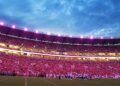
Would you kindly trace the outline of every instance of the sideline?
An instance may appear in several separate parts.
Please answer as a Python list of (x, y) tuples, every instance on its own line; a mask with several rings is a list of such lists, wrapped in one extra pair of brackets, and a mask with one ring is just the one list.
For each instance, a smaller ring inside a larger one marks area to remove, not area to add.
[(5, 77), (1, 79), (0, 78), (0, 82), (4, 81), (10, 78), (5, 78)]
[(46, 79), (40, 79), (54, 86), (61, 86), (53, 82)]

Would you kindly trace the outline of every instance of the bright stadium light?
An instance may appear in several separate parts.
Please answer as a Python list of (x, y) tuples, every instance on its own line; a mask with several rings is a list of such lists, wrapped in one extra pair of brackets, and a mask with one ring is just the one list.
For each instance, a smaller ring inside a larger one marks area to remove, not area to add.
[(25, 26), (24, 31), (28, 31), (28, 27), (27, 29)]
[(103, 39), (102, 35), (100, 38), (101, 39)]
[(35, 33), (39, 33), (38, 29), (37, 31), (36, 29)]
[(110, 38), (113, 39), (112, 35)]
[(68, 36), (72, 38), (73, 36), (72, 35)]
[(91, 36), (90, 35), (90, 39), (93, 39), (95, 37)]
[(4, 23), (5, 22), (0, 22), (0, 26), (1, 24), (3, 27)]
[(83, 39), (84, 38), (81, 34), (80, 38)]
[(17, 27), (14, 25), (10, 26), (14, 29)]
[(47, 35), (50, 35), (52, 33), (48, 32), (47, 31)]
[(59, 38), (61, 35), (62, 34), (58, 34)]

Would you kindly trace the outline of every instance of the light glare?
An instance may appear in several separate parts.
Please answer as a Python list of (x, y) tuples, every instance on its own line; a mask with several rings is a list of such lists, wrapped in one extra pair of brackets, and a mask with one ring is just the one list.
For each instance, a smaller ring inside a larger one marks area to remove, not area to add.
[(24, 31), (28, 31), (28, 27), (27, 29), (25, 26)]
[(52, 33), (48, 32), (47, 31), (47, 35), (50, 35)]
[(35, 33), (39, 33), (38, 29), (37, 31), (36, 29)]
[(0, 26), (1, 24), (3, 27), (4, 23), (5, 22), (0, 22)]
[(17, 27), (14, 25), (12, 25), (12, 28), (15, 29)]
[(91, 36), (90, 39), (93, 39), (95, 37)]

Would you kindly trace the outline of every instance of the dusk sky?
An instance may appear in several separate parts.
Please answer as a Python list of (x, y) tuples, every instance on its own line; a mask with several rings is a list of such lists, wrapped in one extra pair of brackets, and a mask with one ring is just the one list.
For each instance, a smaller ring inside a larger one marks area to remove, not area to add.
[(28, 27), (30, 31), (32, 31), (39, 30), (37, 31), (42, 32), (46, 33), (49, 32), (54, 34), (58, 34), (72, 36), (80, 37), (81, 35), (87, 37), (91, 36), (100, 37), (119, 37), (120, 39), (120, 0), (0, 0), (0, 21), (4, 21), (7, 25), (11, 25), (14, 24), (22, 29), (25, 27)]

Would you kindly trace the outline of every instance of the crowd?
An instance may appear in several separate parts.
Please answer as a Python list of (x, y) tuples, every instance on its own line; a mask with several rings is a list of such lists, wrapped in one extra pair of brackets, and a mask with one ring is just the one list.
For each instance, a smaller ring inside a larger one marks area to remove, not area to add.
[(116, 78), (116, 79), (120, 78), (120, 60), (102, 61), (89, 61), (91, 60), (85, 61), (77, 61), (59, 60), (52, 59), (36, 58), (32, 58), (21, 56), (17, 56), (8, 54), (0, 53), (0, 74), (2, 75), (6, 75), (23, 76), (28, 76), (39, 77), (56, 78), (60, 78), (58, 79), (64, 78), (73, 79), (71, 78), (77, 79), (75, 78), (82, 79), (87, 79), (104, 78)]
[[(1, 35), (0, 33), (0, 43), (6, 44), (5, 45), (4, 47), (0, 45), (0, 47), (13, 49), (22, 50), (27, 51), (40, 53), (55, 54), (70, 55), (78, 56), (120, 56), (120, 46), (89, 46), (85, 45), (87, 46), (83, 45), (73, 45), (59, 44), (58, 42), (58, 44), (46, 42), (37, 41), (33, 40), (35, 41), (28, 39), (30, 40), (26, 39), (13, 37), (5, 35)], [(111, 54), (109, 55), (109, 53), (114, 53), (111, 55)], [(17, 48), (13, 47), (14, 46), (17, 46)], [(12, 46), (9, 45), (14, 45)], [(98, 54), (101, 53), (103, 54)]]
[(102, 52), (100, 51), (104, 52), (102, 51), (106, 52), (110, 52), (112, 51), (116, 52), (120, 52), (120, 46), (100, 46), (100, 44), (97, 45), (99, 46), (89, 46), (82, 44), (84, 45), (69, 45), (65, 44), (53, 43), (38, 41), (35, 39), (34, 40), (19, 38), (19, 37), (17, 38), (12, 36), (2, 35), (0, 33), (0, 42), (2, 42), (6, 44), (19, 45), (19, 46), (24, 48), (24, 47), (28, 48), (32, 48), (33, 50), (33, 48), (42, 49), (52, 50), (63, 51), (74, 51), (78, 52), (76, 51), (85, 52), (89, 52), (87, 51), (92, 52)]
[[(71, 78), (77, 79), (75, 78), (82, 79), (86, 79), (105, 78), (120, 78), (120, 60), (114, 60), (100, 61), (82, 60), (77, 61), (69, 60), (61, 60), (64, 58), (60, 57), (61, 59), (49, 59), (50, 57), (54, 57), (52, 56), (32, 55), (30, 56), (32, 57), (25, 57), (27, 56), (26, 52), (24, 56), (22, 54), (16, 55), (1, 53), (0, 54), (0, 75), (4, 75), (23, 76), (44, 77), (51, 78), (60, 78), (58, 79), (64, 78), (73, 79)], [(99, 56), (103, 56), (120, 56), (120, 47), (119, 45), (113, 46), (107, 46), (111, 44), (109, 44), (106, 46), (101, 45), (102, 43), (98, 44), (95, 44), (98, 46), (95, 46), (87, 44), (87, 45), (83, 43), (82, 45), (61, 44), (57, 43), (53, 43), (45, 42), (36, 40), (36, 37), (34, 40), (22, 38), (11, 36), (9, 34), (9, 36), (0, 33), (0, 47), (3, 48), (7, 49), (20, 50), (33, 52), (37, 53), (58, 55), (79, 56), (98, 56), (100, 55), (97, 53), (101, 53), (104, 54)], [(44, 58), (34, 58), (36, 57), (46, 57)], [(58, 56), (54, 58), (59, 58)], [(16, 34), (18, 33), (13, 33), (13, 32), (11, 33)], [(110, 53), (110, 55), (106, 54), (109, 53)], [(24, 34), (23, 37), (25, 37)], [(103, 41), (105, 43), (103, 43), (108, 44)], [(49, 42), (49, 37), (48, 40)], [(92, 44), (92, 39), (91, 42)], [(9, 46), (12, 45), (14, 46)]]

